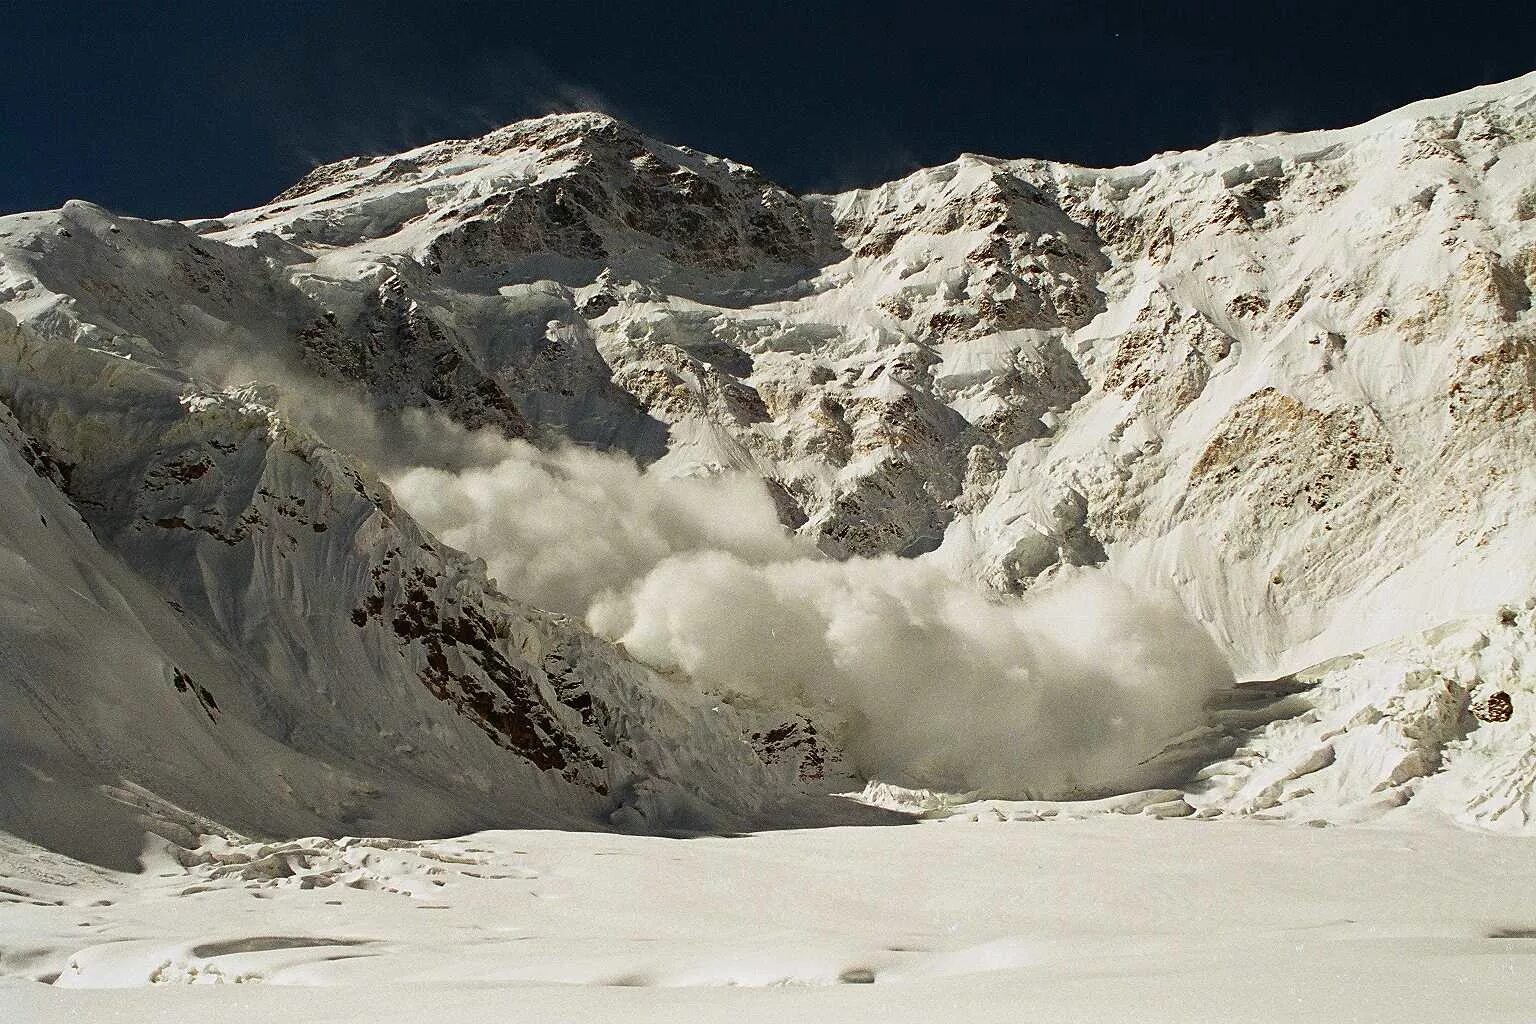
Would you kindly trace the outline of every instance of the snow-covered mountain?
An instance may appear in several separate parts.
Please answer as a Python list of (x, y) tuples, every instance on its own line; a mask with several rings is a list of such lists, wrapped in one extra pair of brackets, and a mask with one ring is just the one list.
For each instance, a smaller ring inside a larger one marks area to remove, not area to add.
[[(906, 556), (1007, 596), (1098, 571), (1140, 588), (1170, 588), (1246, 677), (1273, 677), (1347, 654), (1253, 720), (1177, 739), (1210, 762), (1188, 789), (1189, 808), (1212, 814), (1400, 806), (1422, 790), (1468, 821), (1525, 829), (1530, 793), (1530, 595), (1536, 592), (1536, 75), (1405, 108), (1353, 129), (1237, 140), (1109, 170), (968, 155), (871, 190), (799, 197), (740, 164), (661, 143), (601, 114), (555, 115), (397, 155), (324, 165), (264, 207), (189, 224), (123, 218), (86, 203), (0, 219), (0, 534), (6, 806), (0, 825), (66, 847), (80, 820), (139, 814), (195, 832), (221, 825), (264, 834), (429, 833), (528, 823), (689, 828), (822, 815), (799, 794), (842, 774), (838, 717), (807, 703), (704, 694), (565, 616), (504, 596), (475, 557), (446, 545), (379, 481), (425, 464), (453, 474), (487, 438), (577, 444), (632, 456), (656, 479), (742, 474), (764, 481), (780, 523), (830, 559)], [(1465, 657), (1447, 655), (1444, 636), (1382, 644), (1464, 618)], [(1511, 712), (1475, 715), (1496, 689)]]

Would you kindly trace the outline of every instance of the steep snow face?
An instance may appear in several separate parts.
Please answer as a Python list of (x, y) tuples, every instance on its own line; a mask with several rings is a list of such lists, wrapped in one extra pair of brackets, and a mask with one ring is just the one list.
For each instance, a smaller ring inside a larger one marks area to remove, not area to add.
[(835, 743), (796, 707), (739, 708), (689, 695), (569, 620), (524, 607), (497, 593), (478, 564), (426, 534), (372, 473), (483, 472), (475, 438), (569, 441), (630, 455), (658, 478), (739, 473), (766, 482), (779, 521), (830, 558), (905, 556), (1011, 595), (1098, 567), (1137, 586), (1172, 589), (1246, 673), (1276, 674), (1536, 592), (1528, 548), (1536, 490), (1536, 76), (1400, 110), (1354, 129), (1230, 142), (1112, 170), (970, 156), (880, 187), (836, 196), (795, 196), (739, 164), (653, 141), (601, 114), (556, 115), (399, 155), (329, 164), (262, 208), (184, 225), (126, 219), (78, 201), (53, 212), (0, 218), (0, 303), (21, 325), (4, 327), (0, 377), (20, 522), (76, 510), (68, 539), (11, 538), (11, 557), (42, 579), (90, 567), (128, 597), (108, 599), (76, 583), (49, 585), (62, 621), (94, 621), (68, 603), (90, 597), (100, 622), (143, 634), (141, 664), (102, 650), (49, 670), (106, 689), (114, 668), (164, 683), (141, 728), (106, 730), (15, 662), (5, 679), (43, 719), (68, 723), (72, 763), (91, 779), (131, 762), (166, 800), (199, 809), (219, 786), (210, 772), (161, 765), (153, 724), (196, 723), (185, 748), (255, 759), (236, 732), (300, 760), (230, 818), (255, 831), (336, 831), (342, 821), (417, 832), (563, 816), (633, 825), (752, 815), (836, 769)]
[(1109, 309), (1068, 341), (1093, 389), (1044, 451), (1015, 452), (1004, 482), (972, 524), (982, 569), (1011, 578), (1010, 519), (1033, 510), (1024, 475), (1049, 477), (1085, 496), (1084, 525), (1107, 549), (1109, 566), (1143, 578), (1172, 577), (1226, 643), (1256, 667), (1299, 662), (1351, 649), (1531, 591), (1529, 499), (1535, 467), (1531, 285), (1536, 281), (1536, 172), (1536, 77), (1405, 112), (1344, 132), (1244, 141), (1108, 173), (1054, 169), (1066, 207), (1095, 227), (1114, 263)]
[(180, 841), (228, 826), (261, 834), (449, 833), (487, 823), (632, 828), (738, 827), (769, 819), (775, 803), (794, 799), (800, 758), (784, 753), (773, 766), (746, 741), (753, 732), (798, 725), (796, 718), (743, 714), (671, 686), (570, 621), (511, 602), (487, 583), (483, 564), (434, 541), (358, 465), (277, 416), (269, 389), (208, 390), (182, 376), (82, 344), (46, 344), (7, 318), (0, 326), (1, 379), (9, 408), (0, 412), (0, 549), (6, 656), (0, 660), (7, 829), (89, 859), (132, 865), (144, 827)]

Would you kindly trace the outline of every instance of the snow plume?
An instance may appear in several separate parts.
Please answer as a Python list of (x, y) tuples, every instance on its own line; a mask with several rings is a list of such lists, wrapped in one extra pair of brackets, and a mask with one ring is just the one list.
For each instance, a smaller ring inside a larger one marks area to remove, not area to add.
[(504, 442), (504, 456), (497, 463), (455, 471), (422, 467), (390, 480), (399, 500), (443, 540), (485, 558), (504, 589), (535, 604), (585, 616), (593, 629), (659, 669), (684, 674), (699, 688), (751, 701), (829, 709), (847, 723), (846, 742), (855, 766), (866, 775), (910, 785), (1011, 796), (1057, 797), (1157, 783), (1146, 764), (1174, 738), (1203, 723), (1205, 698), (1232, 680), (1230, 670), (1207, 635), (1175, 601), (1142, 595), (1090, 574), (1025, 599), (1005, 599), (956, 579), (934, 558), (828, 560), (781, 528), (762, 484), (744, 476), (662, 480), (621, 457), (575, 449), (547, 453), (522, 442)]
[(508, 441), (493, 429), (468, 429), (438, 410), (413, 407), (393, 409), (381, 406), (360, 389), (350, 389), (315, 372), (289, 353), (254, 350), (229, 351), (210, 348), (189, 357), (193, 377), (225, 390), (266, 384), (279, 416), (337, 450), (366, 461), (376, 473), (387, 476), (423, 466), (452, 470), (494, 465), (509, 452)]
[(864, 559), (840, 563), (810, 560), (753, 566), (722, 552), (670, 559), (623, 596), (598, 601), (589, 617), (596, 631), (621, 638), (632, 654), (655, 665), (679, 668), (703, 684), (771, 699), (791, 695), (836, 706), (848, 717), (848, 749), (864, 774), (908, 785), (1009, 796), (1057, 797), (1153, 784), (1137, 766), (1156, 756), (1173, 738), (1202, 723), (1204, 700), (1231, 676), (1207, 636), (1174, 605), (1147, 599), (1101, 579), (1082, 579), (1026, 601), (995, 598), (952, 578), (928, 560)]
[(786, 532), (777, 521), (771, 501), (759, 481), (738, 475), (699, 479), (666, 479), (642, 471), (632, 460), (579, 448), (543, 451), (523, 441), (499, 441), (505, 456), (495, 464), (454, 471), (421, 466), (389, 481), (399, 500), (443, 541), (483, 558), (502, 589), (542, 608), (581, 616), (599, 599), (607, 601), (641, 586), (658, 567), (669, 565), (679, 557), (708, 552), (726, 555), (746, 565), (791, 563), (814, 555), (814, 549)]

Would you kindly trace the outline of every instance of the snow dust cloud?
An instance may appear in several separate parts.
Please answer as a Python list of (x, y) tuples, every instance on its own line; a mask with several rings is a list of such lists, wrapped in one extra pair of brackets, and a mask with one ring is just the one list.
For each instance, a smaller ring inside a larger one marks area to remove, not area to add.
[(741, 475), (698, 479), (670, 479), (648, 474), (627, 458), (574, 447), (545, 452), (523, 441), (506, 441), (504, 457), (494, 465), (470, 467), (457, 472), (421, 466), (389, 481), (398, 498), (414, 516), (447, 543), (483, 558), (502, 589), (539, 607), (584, 616), (595, 600), (629, 592), (680, 556), (709, 552), (732, 556), (744, 565), (785, 564), (812, 556), (815, 549), (782, 529), (767, 493), (758, 481)]
[(625, 457), (572, 448), (546, 452), (524, 442), (502, 442), (500, 460), (456, 470), (419, 466), (389, 479), (400, 502), (443, 540), (485, 559), (504, 591), (543, 607), (584, 616), (595, 632), (621, 642), (632, 655), (664, 671), (685, 673), (697, 687), (738, 699), (830, 709), (847, 723), (847, 745), (857, 771), (900, 784), (1003, 796), (1060, 797), (1156, 784), (1155, 770), (1144, 765), (1175, 738), (1203, 724), (1206, 697), (1232, 680), (1230, 669), (1208, 636), (1173, 599), (1136, 593), (1091, 573), (1023, 599), (1006, 599), (954, 577), (935, 559), (863, 558), (834, 562), (782, 528), (763, 484), (744, 475), (674, 480), (647, 473)]
[(867, 776), (904, 785), (1014, 797), (1063, 797), (1159, 784), (1158, 767), (1146, 764), (1177, 737), (1203, 724), (1206, 697), (1232, 682), (1231, 670), (1214, 643), (1171, 596), (1138, 593), (1089, 571), (1018, 598), (1004, 598), (956, 576), (936, 556), (830, 559), (782, 527), (763, 483), (742, 473), (679, 479), (646, 471), (627, 456), (568, 446), (549, 450), (487, 430), (468, 430), (435, 411), (384, 411), (305, 372), (269, 362), (218, 367), (225, 382), (262, 378), (281, 382), (277, 409), (340, 449), (361, 456), (383, 475), (404, 507), (443, 541), (484, 559), (502, 591), (542, 608), (575, 615), (646, 663), (732, 699), (829, 710), (848, 726), (844, 740), (856, 769)]
[(419, 466), (456, 470), (497, 463), (507, 451), (507, 440), (492, 429), (469, 430), (440, 412), (418, 408), (384, 409), (363, 393), (352, 391), (324, 377), (287, 354), (250, 350), (233, 352), (211, 349), (195, 354), (191, 360), (194, 373), (224, 389), (259, 388), (263, 402), (271, 403), (284, 420), (302, 427), (338, 451), (363, 459), (379, 474), (389, 475)]

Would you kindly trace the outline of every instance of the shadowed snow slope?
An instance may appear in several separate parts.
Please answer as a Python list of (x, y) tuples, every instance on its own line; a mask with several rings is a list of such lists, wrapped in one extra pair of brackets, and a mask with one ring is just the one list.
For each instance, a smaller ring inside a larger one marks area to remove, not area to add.
[[(181, 842), (223, 826), (257, 834), (442, 833), (499, 824), (696, 830), (827, 819), (806, 793), (868, 778), (1005, 796), (1059, 796), (1180, 782), (1174, 769), (1208, 769), (1185, 794), (1195, 813), (1371, 816), (1406, 805), (1501, 829), (1528, 829), (1531, 541), (1536, 534), (1536, 75), (1396, 111), (1355, 129), (1239, 140), (1108, 170), (973, 156), (843, 196), (795, 196), (742, 165), (658, 142), (600, 114), (556, 115), (398, 155), (329, 164), (262, 208), (188, 224), (122, 218), (87, 203), (0, 219), (0, 603), (4, 828), (124, 865), (142, 820)], [(1271, 676), (1369, 648), (1364, 658), (1315, 670), (1261, 709), (1221, 696), (1228, 660), (1245, 676)], [(1465, 627), (1382, 646), (1458, 619)]]

